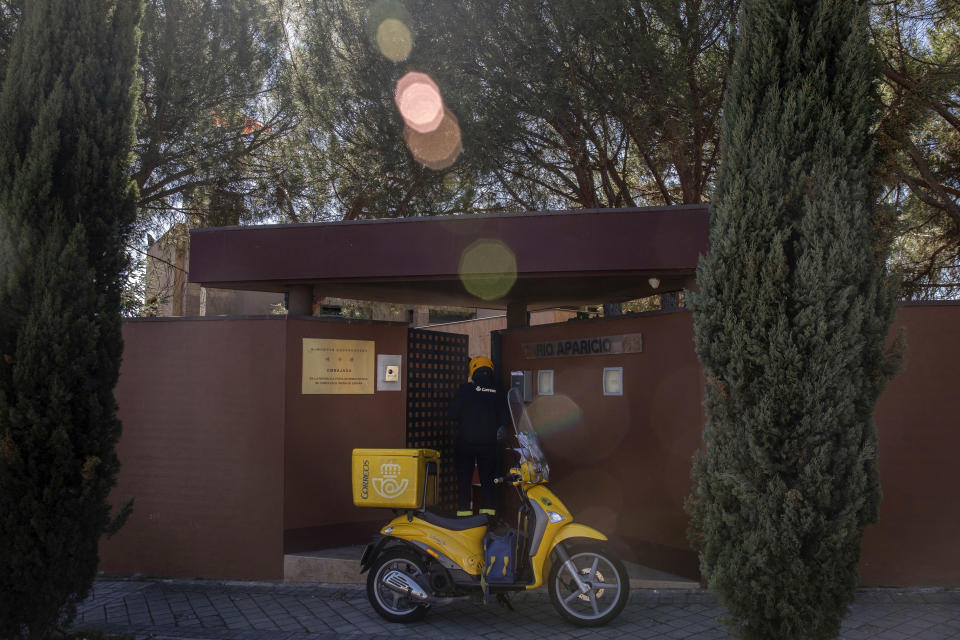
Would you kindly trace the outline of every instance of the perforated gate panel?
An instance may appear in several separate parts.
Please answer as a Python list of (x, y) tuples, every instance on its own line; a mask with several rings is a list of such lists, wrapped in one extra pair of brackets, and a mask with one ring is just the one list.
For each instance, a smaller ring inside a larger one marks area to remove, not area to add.
[(440, 496), (440, 507), (451, 510), (456, 509), (456, 480), (453, 463), (453, 440), (457, 424), (447, 417), (449, 404), (459, 386), (466, 380), (469, 356), (468, 347), (468, 336), (417, 329), (410, 329), (408, 336), (407, 396), (406, 446), (413, 448), (429, 448), (441, 451)]

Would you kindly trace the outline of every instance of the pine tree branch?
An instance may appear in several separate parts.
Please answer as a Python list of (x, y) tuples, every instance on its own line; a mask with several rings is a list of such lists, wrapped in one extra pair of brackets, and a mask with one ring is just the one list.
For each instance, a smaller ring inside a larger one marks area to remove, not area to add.
[(923, 95), (923, 102), (931, 108), (955, 129), (960, 131), (960, 118), (950, 112), (948, 108), (939, 101), (932, 98), (931, 96), (923, 94), (922, 87), (919, 83), (893, 68), (889, 63), (883, 62), (881, 66), (882, 73), (890, 80), (907, 89), (919, 96)]
[(958, 229), (960, 229), (960, 207), (953, 201), (933, 174), (926, 160), (914, 144), (908, 140), (905, 144), (905, 150), (919, 171), (927, 188), (938, 196), (936, 200), (924, 201), (939, 208), (949, 215)]

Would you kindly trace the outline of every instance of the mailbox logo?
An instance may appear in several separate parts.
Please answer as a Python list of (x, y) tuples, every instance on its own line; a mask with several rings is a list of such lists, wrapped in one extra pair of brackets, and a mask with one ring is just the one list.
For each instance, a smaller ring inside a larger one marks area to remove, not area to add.
[(376, 477), (372, 478), (372, 484), (375, 491), (382, 497), (386, 499), (393, 499), (404, 493), (408, 486), (409, 482), (407, 478), (397, 480), (401, 472), (401, 466), (397, 464), (388, 462), (380, 465), (380, 471), (381, 477)]

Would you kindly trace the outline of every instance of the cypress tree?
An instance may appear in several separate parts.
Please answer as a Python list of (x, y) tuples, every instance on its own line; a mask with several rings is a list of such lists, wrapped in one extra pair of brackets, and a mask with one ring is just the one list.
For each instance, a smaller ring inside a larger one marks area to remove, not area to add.
[(897, 291), (885, 269), (887, 245), (873, 205), (871, 131), (874, 121), (872, 51), (868, 39), (868, 3), (863, 0), (743, 0), (739, 22), (740, 31), (725, 103), (721, 145), (723, 157), (711, 210), (711, 250), (698, 267), (699, 294), (694, 300), (696, 348), (706, 373), (705, 451), (694, 458), (694, 491), (688, 504), (693, 542), (700, 550), (701, 571), (729, 610), (731, 631), (747, 639), (831, 638), (837, 635), (845, 611), (854, 594), (863, 528), (877, 519), (880, 496), (877, 467), (877, 439), (871, 415), (878, 395), (897, 366), (896, 350), (884, 351)]
[(0, 103), (0, 289), (0, 637), (46, 638), (72, 618), (76, 603), (87, 595), (98, 566), (98, 540), (118, 519), (111, 520), (107, 498), (119, 466), (113, 449), (120, 432), (113, 393), (121, 359), (120, 294), (126, 262), (124, 239), (135, 213), (135, 193), (130, 176), (140, 0), (31, 0), (24, 5), (22, 18), (10, 49)]

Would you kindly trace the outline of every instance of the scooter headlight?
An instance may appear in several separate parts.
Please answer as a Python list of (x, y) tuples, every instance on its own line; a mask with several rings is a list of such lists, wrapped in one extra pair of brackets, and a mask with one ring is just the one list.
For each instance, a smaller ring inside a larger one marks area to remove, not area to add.
[(393, 531), (394, 530), (393, 526), (387, 526), (382, 530), (382, 534), (386, 535), (390, 535)]
[(564, 521), (565, 517), (561, 514), (554, 511), (547, 511), (548, 518), (550, 523), (558, 523)]

